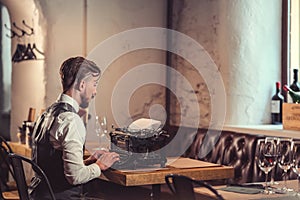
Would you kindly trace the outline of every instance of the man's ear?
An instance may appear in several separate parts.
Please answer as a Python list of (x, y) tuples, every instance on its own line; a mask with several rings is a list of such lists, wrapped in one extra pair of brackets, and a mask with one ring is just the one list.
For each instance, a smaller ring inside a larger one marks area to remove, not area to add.
[(85, 86), (86, 88), (86, 83), (83, 79), (80, 83), (78, 88), (80, 92), (81, 91), (84, 90)]

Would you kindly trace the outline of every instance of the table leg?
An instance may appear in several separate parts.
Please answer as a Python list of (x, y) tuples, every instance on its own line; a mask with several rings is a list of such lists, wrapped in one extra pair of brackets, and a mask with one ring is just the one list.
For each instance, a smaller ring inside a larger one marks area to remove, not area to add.
[(153, 184), (152, 187), (152, 191), (150, 195), (151, 196), (151, 200), (158, 200), (160, 199), (161, 189), (161, 185), (159, 184)]

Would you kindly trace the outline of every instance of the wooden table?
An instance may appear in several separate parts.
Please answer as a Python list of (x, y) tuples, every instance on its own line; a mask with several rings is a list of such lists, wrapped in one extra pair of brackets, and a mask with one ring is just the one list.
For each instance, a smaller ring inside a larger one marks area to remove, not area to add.
[[(234, 176), (234, 171), (233, 167), (219, 165), (211, 163), (205, 163), (209, 164), (201, 167), (174, 167), (171, 165), (164, 168), (158, 169), (154, 169), (145, 171), (141, 171), (119, 170), (109, 169), (103, 172), (99, 178), (108, 181), (119, 184), (125, 186), (133, 186), (152, 185), (152, 194), (154, 199), (159, 199), (160, 195), (160, 185), (165, 183), (165, 176), (168, 174), (179, 174), (201, 180), (211, 180), (233, 178)], [(30, 148), (24, 144), (13, 142), (9, 142), (13, 152), (22, 155), (26, 157), (31, 158), (31, 148)], [(85, 152), (85, 156), (88, 156), (89, 152)], [(187, 159), (185, 158), (179, 158), (182, 159)]]
[[(219, 165), (215, 165), (211, 163), (209, 163), (213, 166), (202, 167), (184, 168), (179, 168), (168, 166), (165, 168), (155, 170), (143, 171), (136, 170), (136, 171), (121, 170), (117, 170), (111, 169), (104, 171), (99, 178), (105, 180), (125, 186), (135, 186), (148, 185), (152, 185), (152, 194), (155, 200), (160, 198), (160, 185), (165, 183), (165, 176), (168, 174), (179, 174), (194, 178), (194, 179), (205, 180), (225, 179), (234, 177), (234, 171), (233, 167)], [(178, 158), (181, 159), (187, 159), (185, 158)]]

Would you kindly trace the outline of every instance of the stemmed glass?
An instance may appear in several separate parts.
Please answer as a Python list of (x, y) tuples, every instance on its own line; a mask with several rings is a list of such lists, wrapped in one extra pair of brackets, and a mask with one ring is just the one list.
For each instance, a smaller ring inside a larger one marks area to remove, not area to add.
[(101, 127), (105, 134), (109, 133), (108, 132), (107, 123), (106, 117), (104, 116), (101, 121), (100, 123)]
[(268, 178), (268, 173), (273, 169), (276, 164), (276, 155), (277, 157), (276, 145), (274, 141), (275, 140), (271, 140), (259, 139), (258, 142), (258, 149), (257, 162), (259, 167), (265, 174), (265, 186), (264, 193), (268, 194), (272, 193), (272, 192), (268, 190), (267, 182)]
[[(271, 179), (269, 183), (271, 185), (275, 185), (280, 183), (276, 182), (275, 182), (274, 178), (275, 174), (275, 169), (276, 165), (271, 171)], [(272, 141), (273, 141), (276, 146), (279, 144), (279, 138), (277, 137), (266, 137), (265, 140), (265, 142)], [(278, 152), (276, 152), (276, 158), (275, 158), (277, 161)]]
[(298, 176), (298, 187), (297, 194), (299, 197), (300, 193), (300, 141), (296, 141), (298, 142), (294, 142), (292, 150), (293, 150), (293, 167), (292, 167), (294, 174), (295, 172)]
[(281, 190), (281, 192), (285, 192), (292, 191), (292, 189), (287, 188), (287, 174), (288, 170), (292, 167), (292, 153), (293, 143), (292, 139), (280, 138), (278, 148), (278, 165), (284, 172), (284, 186)]
[(99, 138), (99, 145), (100, 149), (107, 150), (107, 152), (110, 148), (110, 137), (108, 131), (106, 117), (103, 117), (99, 122), (99, 118), (100, 117), (96, 116), (96, 133)]

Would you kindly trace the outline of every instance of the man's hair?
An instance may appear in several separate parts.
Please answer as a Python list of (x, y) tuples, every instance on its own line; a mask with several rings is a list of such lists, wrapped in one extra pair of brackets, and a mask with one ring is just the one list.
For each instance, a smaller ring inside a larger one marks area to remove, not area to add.
[(60, 68), (61, 84), (62, 82), (63, 91), (64, 93), (70, 89), (74, 84), (74, 83), (78, 83), (78, 84), (85, 78), (89, 75), (96, 77), (101, 75), (101, 71), (97, 65), (93, 62), (82, 57), (78, 56), (76, 57), (72, 57), (63, 62)]

